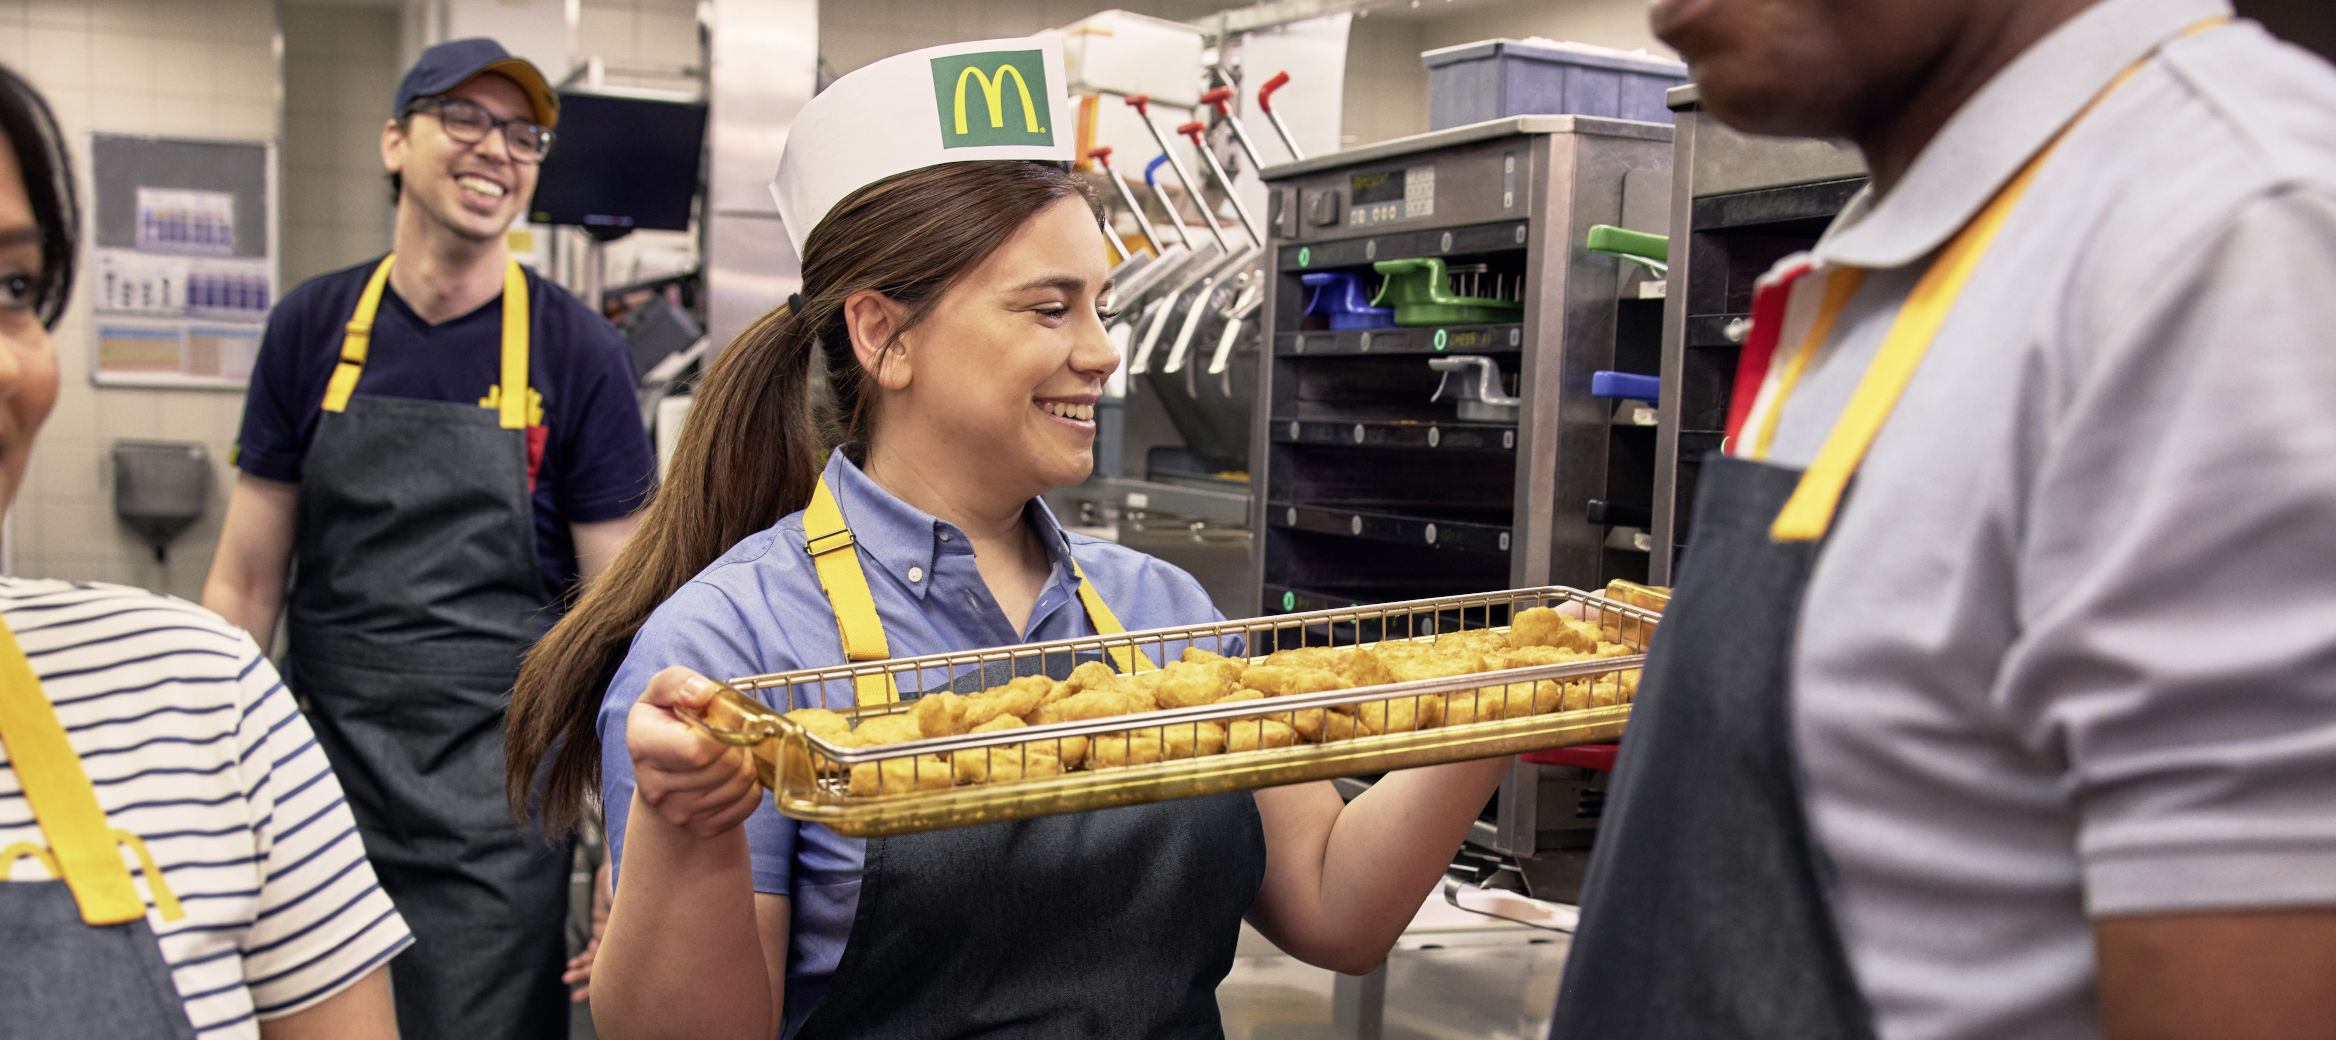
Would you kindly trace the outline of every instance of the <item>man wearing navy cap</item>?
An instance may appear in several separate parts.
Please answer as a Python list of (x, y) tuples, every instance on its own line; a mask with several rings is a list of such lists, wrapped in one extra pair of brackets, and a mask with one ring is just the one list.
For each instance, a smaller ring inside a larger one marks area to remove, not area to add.
[(557, 1037), (567, 1032), (561, 981), (568, 849), (511, 820), (503, 795), (503, 715), (520, 658), (574, 592), (612, 560), (654, 484), (654, 458), (638, 414), (630, 365), (619, 333), (575, 298), (512, 260), (504, 232), (527, 205), (559, 118), (557, 98), (538, 70), (489, 39), (465, 39), (430, 47), (402, 80), (379, 147), (397, 202), (392, 254), (304, 282), (273, 310), (255, 369), (235, 457), (238, 473), (203, 602), (268, 645), (284, 608), (289, 652), (285, 670), (344, 786), (370, 858), (418, 941), (392, 968), (400, 1031), (406, 1037)]

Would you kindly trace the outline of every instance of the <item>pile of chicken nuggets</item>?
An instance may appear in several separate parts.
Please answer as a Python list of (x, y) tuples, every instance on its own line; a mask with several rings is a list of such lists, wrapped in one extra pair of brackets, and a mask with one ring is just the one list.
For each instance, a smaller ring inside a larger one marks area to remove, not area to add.
[[(1122, 676), (1100, 661), (1081, 664), (1063, 681), (1033, 675), (969, 695), (944, 692), (924, 695), (907, 711), (866, 718), (854, 727), (849, 717), (826, 709), (798, 709), (787, 714), (810, 732), (840, 747), (870, 747), (935, 737), (994, 733), (1051, 723), (1090, 720), (1160, 710), (1440, 678), (1635, 654), (1631, 646), (1604, 641), (1600, 626), (1538, 606), (1515, 613), (1508, 633), (1487, 629), (1453, 632), (1428, 640), (1281, 650), (1253, 663), (1192, 648), (1160, 669)], [(1054, 776), (1075, 769), (1098, 769), (1420, 730), (1629, 703), (1640, 674), (1634, 669), (1574, 680), (1526, 682), (1317, 709), (1272, 712), (1224, 721), (1187, 722), (1094, 736), (1053, 738), (940, 755), (931, 754), (859, 764), (849, 770), (852, 795), (871, 795)]]

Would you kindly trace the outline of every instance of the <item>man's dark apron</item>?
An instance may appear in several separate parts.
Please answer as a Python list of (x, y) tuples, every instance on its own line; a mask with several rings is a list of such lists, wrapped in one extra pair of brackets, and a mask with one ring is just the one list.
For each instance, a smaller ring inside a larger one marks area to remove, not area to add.
[(76, 752), (14, 636), (0, 624), (0, 739), (46, 845), (20, 843), (0, 850), (0, 879), (21, 856), (41, 861), (57, 881), (0, 882), (0, 1034), (56, 1040), (114, 1040), (126, 1037), (191, 1040), (196, 1036), (120, 849), (127, 844), (141, 862), (158, 914), (170, 921), (185, 915), (138, 836), (111, 828)]
[[(1240, 923), (1264, 878), (1264, 837), (1252, 794), (1238, 792), (1210, 797), (868, 840), (855, 917), (836, 973), (823, 983), (789, 986), (787, 1018), (801, 1023), (794, 1040), (1001, 1037), (1055, 1040), (1223, 1037), (1214, 991), (1230, 969)], [(844, 521), (823, 481), (806, 516), (807, 542), (854, 662), (886, 657), (881, 628)], [(1082, 574), (1080, 594), (1099, 635), (1124, 631)], [(1062, 678), (1076, 661), (1047, 661)], [(889, 699), (890, 690), (875, 688), (861, 694)]]
[(490, 398), (495, 407), (353, 395), (392, 256), (376, 268), (354, 315), (303, 471), (299, 495), (296, 566), (288, 613), (288, 684), (308, 704), (310, 720), (346, 794), (376, 874), (417, 938), (415, 947), (392, 963), (398, 1021), (405, 1040), (565, 1037), (568, 1016), (561, 982), (569, 848), (511, 820), (504, 794), (503, 720), (521, 656), (553, 620), (553, 598), (537, 566), (530, 485), (527, 285), (515, 262), (505, 280), (502, 381)]
[[(1714, 454), (1703, 466), (1683, 574), (1651, 650), (1587, 876), (1581, 925), (1571, 946), (1550, 1032), (1552, 1040), (1870, 1040), (1873, 1014), (1852, 970), (1832, 904), (1833, 869), (1809, 824), (1792, 723), (1792, 649), (1803, 600), (1828, 527), (1858, 466), (1975, 268), (2060, 138), (2055, 136), (1944, 249), (1910, 293), (1846, 408), (1806, 472), (1763, 464), (1779, 410), (1863, 276), (1854, 267), (1829, 273), (1820, 312), (1779, 378), (1779, 389), (1746, 459)], [(2138, 70), (2146, 56), (2100, 92), (2094, 105)]]

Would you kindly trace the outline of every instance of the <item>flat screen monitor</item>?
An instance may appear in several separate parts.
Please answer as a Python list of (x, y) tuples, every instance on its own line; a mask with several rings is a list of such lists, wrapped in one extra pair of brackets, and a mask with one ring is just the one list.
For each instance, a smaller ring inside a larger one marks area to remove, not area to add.
[(583, 226), (605, 236), (636, 229), (686, 230), (698, 185), (707, 112), (705, 103), (563, 91), (554, 145), (542, 166), (529, 218), (536, 223)]

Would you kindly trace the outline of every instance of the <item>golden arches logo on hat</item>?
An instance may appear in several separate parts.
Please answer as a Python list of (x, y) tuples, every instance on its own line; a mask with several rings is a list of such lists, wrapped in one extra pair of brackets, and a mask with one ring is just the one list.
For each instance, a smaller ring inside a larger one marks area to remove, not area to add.
[[(935, 102), (941, 114), (942, 148), (1016, 145), (1045, 147), (1055, 143), (1048, 113), (1040, 107), (1050, 95), (1044, 51), (1034, 49), (942, 55), (931, 60)], [(1009, 102), (1019, 106), (1018, 118), (1009, 118)], [(1015, 90), (1005, 90), (1010, 80)]]

